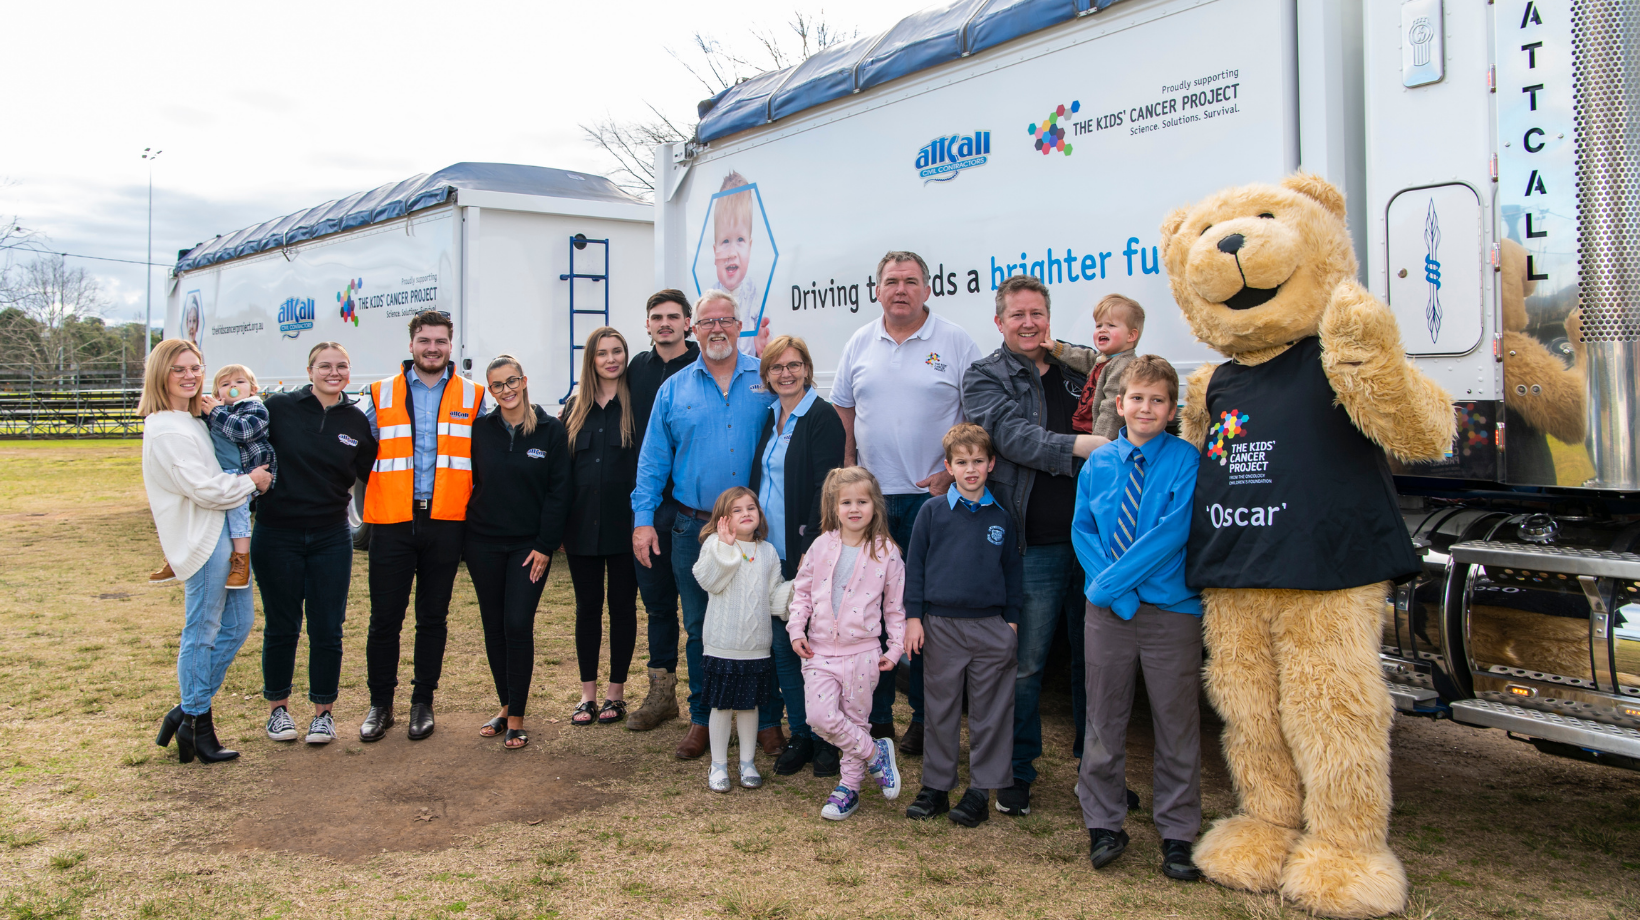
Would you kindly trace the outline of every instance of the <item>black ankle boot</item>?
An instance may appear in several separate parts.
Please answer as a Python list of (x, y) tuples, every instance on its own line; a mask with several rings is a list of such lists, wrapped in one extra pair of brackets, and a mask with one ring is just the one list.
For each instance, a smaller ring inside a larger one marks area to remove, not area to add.
[(187, 733), (190, 750), (187, 758), (181, 761), (187, 764), (196, 753), (199, 760), (206, 763), (220, 762), (235, 759), (239, 756), (239, 752), (223, 748), (215, 734), (211, 710), (191, 718), (186, 717), (178, 733), (179, 757), (182, 751), (183, 737)]
[(162, 720), (156, 739), (156, 744), (161, 747), (167, 747), (184, 719), (180, 703), (167, 713)]

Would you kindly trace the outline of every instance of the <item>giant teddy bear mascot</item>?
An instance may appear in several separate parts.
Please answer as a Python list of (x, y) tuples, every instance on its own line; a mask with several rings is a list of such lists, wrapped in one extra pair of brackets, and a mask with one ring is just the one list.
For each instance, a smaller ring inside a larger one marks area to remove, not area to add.
[(1340, 191), (1321, 179), (1301, 172), (1279, 183), (1227, 189), (1169, 215), (1160, 232), (1172, 291), (1195, 336), (1231, 361), (1202, 367), (1189, 378), (1182, 434), (1203, 450), (1187, 554), (1187, 581), (1203, 593), (1208, 695), (1224, 721), (1223, 749), (1239, 801), (1239, 813), (1217, 822), (1196, 844), (1194, 859), (1209, 879), (1228, 887), (1280, 893), (1314, 914), (1342, 918), (1375, 917), (1403, 909), (1407, 887), (1404, 870), (1386, 842), (1391, 804), (1389, 738), (1392, 706), (1378, 662), (1381, 619), (1391, 581), (1414, 574), (1419, 566), (1399, 511), (1384, 452), (1406, 461), (1441, 459), (1453, 442), (1456, 418), (1450, 397), (1406, 361), (1396, 319), (1359, 284)]

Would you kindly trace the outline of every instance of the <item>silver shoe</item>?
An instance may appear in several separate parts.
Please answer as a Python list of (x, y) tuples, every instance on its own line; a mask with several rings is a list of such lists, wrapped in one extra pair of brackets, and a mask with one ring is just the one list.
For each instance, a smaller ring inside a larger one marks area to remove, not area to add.
[(708, 788), (715, 792), (722, 793), (727, 793), (731, 791), (732, 787), (727, 764), (714, 763), (710, 766), (707, 782)]
[(761, 787), (764, 780), (752, 761), (741, 761), (740, 766), (740, 785), (745, 788), (754, 789)]

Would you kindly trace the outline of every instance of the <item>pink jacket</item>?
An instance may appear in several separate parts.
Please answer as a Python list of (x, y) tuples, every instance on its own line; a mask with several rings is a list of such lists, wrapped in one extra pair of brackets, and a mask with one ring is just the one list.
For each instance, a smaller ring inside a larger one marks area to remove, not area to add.
[(869, 546), (862, 547), (845, 592), (839, 614), (833, 617), (831, 600), (832, 578), (843, 546), (840, 533), (832, 530), (818, 537), (803, 557), (794, 584), (787, 630), (790, 639), (806, 637), (815, 653), (822, 655), (849, 655), (880, 648), (880, 639), (886, 624), (888, 647), (883, 654), (896, 661), (903, 655), (905, 614), (903, 599), (905, 568), (899, 551), (891, 542), (877, 548), (878, 559), (872, 560)]

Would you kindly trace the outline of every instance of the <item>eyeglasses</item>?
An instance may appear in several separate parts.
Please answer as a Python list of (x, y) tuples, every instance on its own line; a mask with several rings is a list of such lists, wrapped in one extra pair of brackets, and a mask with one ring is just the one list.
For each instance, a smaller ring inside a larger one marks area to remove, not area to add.
[(498, 394), (504, 391), (511, 391), (516, 389), (524, 382), (525, 378), (520, 376), (515, 375), (500, 381), (493, 382), (489, 384), (489, 389)]
[(197, 364), (186, 366), (172, 366), (168, 369), (171, 375), (181, 377), (179, 376), (192, 375), (197, 376), (202, 374), (204, 369), (203, 365)]
[(735, 317), (716, 317), (695, 320), (694, 325), (697, 329), (703, 328), (710, 329), (715, 327), (722, 328), (741, 325), (741, 321)]
[(322, 363), (310, 366), (310, 370), (321, 374), (342, 373), (347, 373), (350, 369), (350, 365), (346, 362), (338, 364)]
[(805, 362), (799, 360), (784, 364), (772, 365), (769, 369), (769, 373), (771, 377), (776, 377), (783, 376), (787, 374), (796, 375), (802, 375), (807, 366)]

